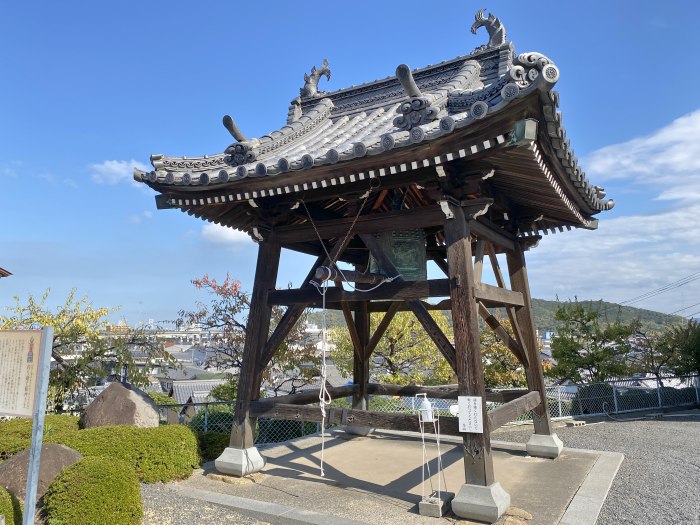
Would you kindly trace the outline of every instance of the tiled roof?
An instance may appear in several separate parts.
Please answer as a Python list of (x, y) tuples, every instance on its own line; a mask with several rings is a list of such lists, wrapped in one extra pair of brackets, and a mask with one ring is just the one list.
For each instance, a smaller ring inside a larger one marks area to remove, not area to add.
[[(408, 171), (467, 157), (488, 148), (515, 144), (511, 128), (471, 143), (460, 142), (450, 150), (419, 148), (425, 145), (450, 144), (450, 137), (483, 128), (483, 122), (514, 123), (509, 114), (535, 114), (538, 128), (524, 159), (544, 180), (542, 204), (553, 200), (557, 212), (575, 225), (591, 226), (590, 216), (613, 207), (614, 202), (606, 199), (603, 189), (590, 183), (581, 169), (570, 145), (558, 111), (559, 97), (553, 88), (559, 77), (559, 69), (550, 59), (539, 53), (516, 54), (513, 44), (505, 40), (505, 32), (499, 20), (491, 17), (480, 22), (478, 13), (476, 26), (487, 26), (490, 42), (467, 55), (409, 72), (408, 66), (399, 65), (395, 76), (327, 93), (317, 92), (315, 84), (305, 86), (289, 108), (287, 125), (260, 138), (247, 140), (229, 120), (229, 131), (239, 139), (222, 153), (197, 157), (170, 157), (158, 154), (150, 157), (154, 168), (151, 172), (135, 171), (134, 178), (168, 195), (167, 205), (187, 209), (201, 205), (244, 202), (259, 198), (286, 194), (380, 177), (392, 170)], [(367, 165), (367, 157), (375, 157), (376, 170), (358, 169), (357, 173), (314, 179), (314, 173), (333, 174), (323, 166)], [(415, 156), (413, 162), (394, 165), (385, 164), (400, 151), (410, 149), (424, 152)], [(495, 183), (505, 186), (513, 185), (516, 201), (519, 183), (530, 189), (532, 180), (518, 181), (517, 177), (501, 176)], [(275, 181), (262, 190), (253, 184), (264, 178)], [(537, 150), (537, 142), (546, 144), (546, 152)], [(248, 227), (240, 224), (229, 223), (233, 227)], [(308, 178), (294, 175), (308, 172)], [(311, 72), (318, 77), (325, 73)]]
[(173, 382), (171, 390), (168, 394), (181, 404), (187, 403), (190, 398), (194, 396), (198, 399), (203, 398), (215, 387), (224, 383), (225, 383), (225, 380), (177, 380)]
[(13, 274), (1, 268), (0, 269), (0, 278), (3, 277), (7, 277)]

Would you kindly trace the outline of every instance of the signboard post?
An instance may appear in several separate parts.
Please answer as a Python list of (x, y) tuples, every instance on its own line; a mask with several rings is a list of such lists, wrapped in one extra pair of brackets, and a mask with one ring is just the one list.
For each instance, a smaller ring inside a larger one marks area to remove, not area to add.
[(53, 327), (47, 327), (41, 330), (0, 331), (0, 384), (6, 385), (0, 392), (0, 415), (7, 415), (33, 418), (32, 432), (28, 466), (23, 518), (23, 525), (30, 525), (34, 523), (34, 519), (44, 424), (53, 337)]

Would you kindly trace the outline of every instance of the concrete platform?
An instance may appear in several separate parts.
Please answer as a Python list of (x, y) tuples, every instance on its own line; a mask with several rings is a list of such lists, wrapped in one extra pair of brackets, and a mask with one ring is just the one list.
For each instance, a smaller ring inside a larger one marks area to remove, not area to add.
[[(242, 513), (270, 523), (322, 523), (330, 525), (375, 524), (436, 524), (439, 518), (418, 515), (418, 504), (421, 499), (421, 444), (419, 435), (381, 431), (366, 437), (350, 436), (335, 430), (324, 442), (324, 477), (320, 476), (321, 437), (311, 436), (261, 450), (267, 463), (261, 472), (249, 478), (222, 480), (209, 464), (189, 479), (172, 485), (172, 489), (187, 497), (227, 506)], [(527, 525), (594, 524), (622, 459), (622, 454), (566, 449), (556, 460), (528, 457), (524, 445), (494, 441), (493, 445), (495, 477), (511, 497), (511, 505), (528, 512), (533, 516)], [(461, 439), (443, 438), (441, 447), (444, 476), (443, 490), (456, 492), (464, 482)], [(435, 458), (435, 446), (430, 444), (427, 457)], [(431, 472), (436, 473), (436, 459), (431, 460)], [(433, 489), (437, 489), (437, 480), (434, 476)]]

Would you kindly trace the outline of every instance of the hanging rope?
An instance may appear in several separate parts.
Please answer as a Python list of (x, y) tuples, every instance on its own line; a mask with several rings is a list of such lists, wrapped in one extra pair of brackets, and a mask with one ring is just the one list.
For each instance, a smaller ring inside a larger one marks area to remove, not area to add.
[(327, 367), (326, 358), (327, 336), (326, 299), (327, 283), (326, 281), (321, 289), (322, 301), (322, 353), (321, 376), (321, 384), (319, 392), (319, 402), (322, 416), (321, 427), (321, 434), (322, 440), (320, 469), (321, 477), (325, 477), (324, 466), (325, 438), (326, 407), (330, 405), (332, 401), (330, 394), (327, 389)]
[[(309, 282), (315, 287), (322, 297), (322, 353), (321, 376), (321, 385), (319, 391), (319, 403), (322, 417), (321, 424), (321, 449), (320, 472), (321, 477), (325, 477), (324, 466), (325, 439), (326, 407), (332, 403), (332, 398), (327, 389), (327, 369), (326, 358), (327, 338), (326, 293), (329, 285), (327, 279), (320, 284), (313, 280)], [(390, 282), (401, 276), (386, 277), (377, 285), (369, 289), (357, 289), (345, 276), (342, 270), (337, 264), (337, 260), (341, 254), (340, 250), (334, 258), (329, 253), (304, 200), (300, 200), (309, 221), (329, 261), (329, 266), (337, 269), (343, 280), (352, 290), (362, 292), (369, 292), (376, 289), (386, 282)], [(341, 242), (341, 246), (346, 246), (354, 231), (355, 226), (368, 200), (371, 190), (367, 190), (361, 197), (362, 202), (345, 236)]]

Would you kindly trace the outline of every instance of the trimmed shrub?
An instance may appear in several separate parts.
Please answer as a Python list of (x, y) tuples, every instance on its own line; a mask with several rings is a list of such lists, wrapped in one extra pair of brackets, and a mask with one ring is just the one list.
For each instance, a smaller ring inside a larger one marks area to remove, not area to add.
[(194, 434), (188, 427), (181, 425), (167, 425), (153, 428), (141, 428), (126, 426), (95, 427), (82, 430), (65, 438), (64, 444), (78, 451), (86, 457), (102, 457), (124, 461), (132, 466), (141, 481), (148, 483), (168, 481), (187, 478), (199, 464), (197, 439)]
[(212, 461), (219, 457), (224, 450), (229, 446), (230, 437), (230, 433), (214, 432), (199, 432), (196, 434), (199, 447), (199, 452), (202, 462)]
[(18, 499), (13, 494), (3, 487), (0, 487), (0, 516), (5, 516), (5, 525), (22, 525), (22, 507)]
[(143, 512), (139, 482), (138, 478), (127, 463), (100, 457), (85, 458), (62, 471), (50, 485), (44, 497), (42, 510), (50, 525), (140, 525)]
[[(31, 441), (32, 418), (18, 418), (16, 419), (0, 422), (0, 460), (4, 460), (17, 453), (30, 447)], [(78, 432), (78, 417), (66, 415), (54, 415), (45, 416), (45, 423), (43, 443), (62, 443), (66, 436), (74, 434)]]

